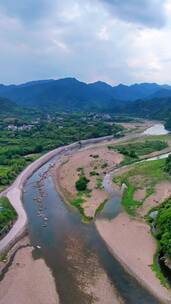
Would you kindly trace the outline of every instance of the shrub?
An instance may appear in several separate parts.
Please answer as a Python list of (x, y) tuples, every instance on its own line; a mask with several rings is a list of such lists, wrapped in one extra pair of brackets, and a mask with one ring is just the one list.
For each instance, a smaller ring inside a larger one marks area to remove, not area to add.
[(95, 171), (91, 171), (90, 174), (90, 176), (95, 176), (99, 175), (99, 173)]
[(8, 225), (11, 221), (15, 220), (16, 216), (17, 216), (15, 211), (14, 209), (7, 198), (5, 197), (1, 197), (0, 200), (0, 209), (1, 207), (0, 214), (0, 230), (4, 228), (4, 226)]
[(101, 165), (102, 170), (103, 169), (108, 167), (108, 163), (105, 163)]
[(76, 181), (75, 185), (77, 190), (79, 191), (83, 191), (87, 190), (87, 185), (89, 181), (85, 176), (80, 176), (80, 178)]
[(165, 164), (165, 168), (164, 168), (167, 173), (171, 174), (171, 156), (170, 154), (166, 160)]

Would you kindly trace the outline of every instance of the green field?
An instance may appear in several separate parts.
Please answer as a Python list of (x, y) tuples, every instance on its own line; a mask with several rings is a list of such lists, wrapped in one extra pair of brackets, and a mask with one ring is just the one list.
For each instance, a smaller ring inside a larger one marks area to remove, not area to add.
[(144, 156), (156, 151), (162, 151), (163, 149), (168, 148), (168, 144), (167, 142), (164, 138), (159, 140), (158, 138), (154, 140), (153, 138), (149, 138), (151, 139), (145, 140), (135, 141), (127, 143), (123, 143), (118, 145), (109, 145), (108, 148), (111, 149), (115, 150), (124, 155), (124, 159), (122, 163), (122, 165), (127, 165), (139, 160), (140, 157)]
[(0, 238), (2, 233), (3, 235), (4, 231), (3, 232), (4, 226), (7, 231), (16, 218), (17, 217), (16, 213), (14, 209), (11, 205), (9, 201), (6, 197), (0, 197)]
[(123, 205), (125, 209), (130, 215), (135, 216), (137, 208), (143, 204), (143, 201), (138, 201), (134, 200), (134, 194), (136, 190), (145, 188), (146, 190), (146, 194), (144, 200), (150, 195), (154, 192), (154, 188), (156, 184), (164, 180), (170, 180), (171, 178), (168, 173), (164, 171), (166, 159), (162, 159), (164, 160), (145, 161), (141, 163), (137, 164), (136, 164), (132, 167), (125, 173), (120, 176), (114, 178), (114, 182), (115, 182), (120, 185), (124, 183), (126, 184), (128, 188), (125, 192), (123, 198)]

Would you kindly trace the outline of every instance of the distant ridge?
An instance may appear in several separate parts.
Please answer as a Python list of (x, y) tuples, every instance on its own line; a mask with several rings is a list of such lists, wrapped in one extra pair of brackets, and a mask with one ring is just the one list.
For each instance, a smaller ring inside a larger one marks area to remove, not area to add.
[(83, 110), (104, 109), (113, 110), (130, 102), (142, 99), (147, 100), (157, 98), (171, 97), (171, 86), (167, 85), (159, 85), (155, 83), (148, 83), (134, 84), (129, 86), (121, 84), (116, 86), (112, 86), (104, 82), (100, 81), (88, 84), (80, 81), (75, 78), (62, 78), (64, 79), (55, 80), (51, 79), (45, 80), (32, 81), (18, 85), (6, 85), (0, 84), (0, 96), (7, 98), (22, 106), (41, 108), (41, 109), (69, 111)]

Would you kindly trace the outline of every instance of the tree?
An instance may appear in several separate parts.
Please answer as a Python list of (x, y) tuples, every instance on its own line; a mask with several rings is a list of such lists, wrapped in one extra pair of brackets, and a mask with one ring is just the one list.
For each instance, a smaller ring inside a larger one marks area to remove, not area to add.
[(165, 164), (165, 168), (164, 168), (166, 172), (170, 174), (171, 176), (171, 153), (167, 158)]
[(76, 181), (75, 185), (77, 190), (80, 191), (85, 191), (87, 189), (87, 185), (89, 181), (85, 176), (82, 176)]

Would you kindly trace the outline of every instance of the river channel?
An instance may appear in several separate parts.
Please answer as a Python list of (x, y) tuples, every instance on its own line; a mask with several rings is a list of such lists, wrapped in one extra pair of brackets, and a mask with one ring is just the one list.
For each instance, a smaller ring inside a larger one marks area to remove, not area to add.
[[(25, 185), (23, 195), (23, 203), (28, 216), (29, 224), (28, 226), (31, 243), (35, 248), (33, 252), (34, 259), (43, 258), (50, 269), (55, 280), (57, 290), (61, 304), (77, 304), (100, 303), (97, 297), (95, 298), (93, 292), (89, 291), (91, 285), (94, 285), (101, 273), (105, 274), (109, 281), (111, 286), (117, 295), (122, 298), (122, 303), (135, 304), (156, 304), (159, 302), (133, 278), (127, 273), (117, 260), (111, 255), (96, 229), (94, 223), (86, 224), (82, 223), (77, 210), (65, 204), (57, 192), (50, 170), (51, 165), (58, 160), (54, 158), (35, 172)], [(113, 303), (116, 303), (114, 299)]]

